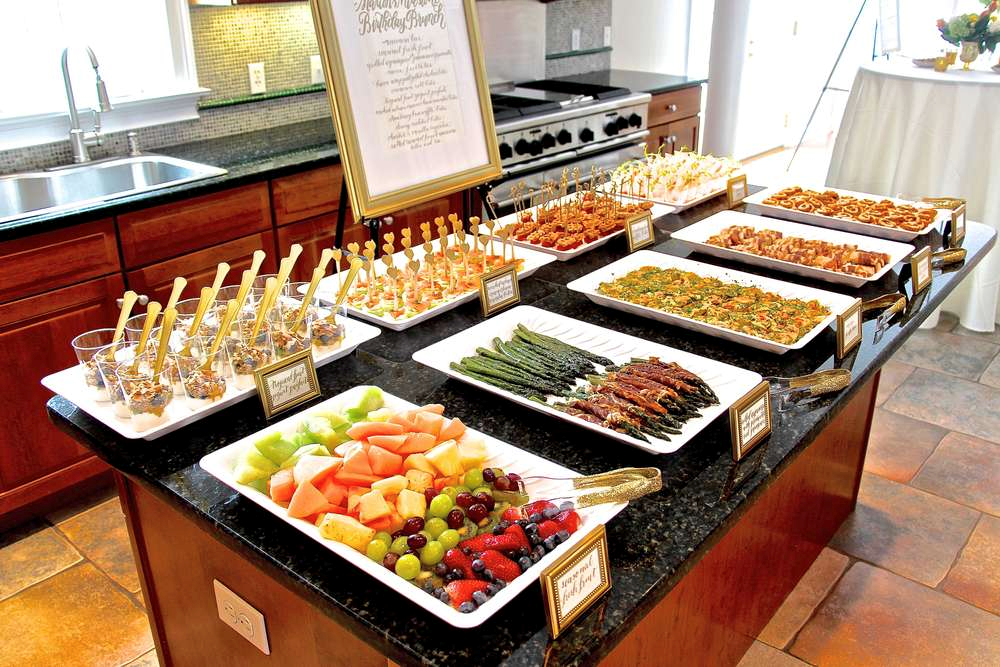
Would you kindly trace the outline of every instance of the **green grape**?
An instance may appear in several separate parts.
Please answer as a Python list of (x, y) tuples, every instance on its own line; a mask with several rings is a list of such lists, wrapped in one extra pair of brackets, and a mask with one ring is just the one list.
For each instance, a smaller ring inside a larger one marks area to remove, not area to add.
[(389, 551), (390, 551), (399, 555), (403, 555), (408, 548), (406, 536), (401, 536), (392, 541)]
[(450, 498), (454, 502), (458, 492), (454, 486), (446, 486), (441, 489), (441, 493), (438, 495), (444, 495)]
[(465, 492), (467, 493), (471, 493), (471, 488), (465, 485), (461, 485), (456, 487), (455, 486), (456, 496), (461, 493)]
[(412, 554), (407, 554), (401, 556), (397, 561), (395, 565), (395, 571), (397, 575), (406, 580), (411, 580), (417, 577), (421, 570), (420, 560)]
[(481, 486), (484, 482), (481, 469), (477, 468), (472, 468), (466, 471), (462, 481), (465, 486), (471, 489)]
[(436, 540), (441, 533), (447, 530), (447, 522), (442, 518), (434, 517), (426, 520), (424, 531), (420, 532), (426, 532), (430, 535), (429, 540)]
[(458, 545), (460, 538), (458, 531), (453, 529), (447, 529), (438, 536), (437, 541), (443, 546), (445, 550), (452, 549)]
[(432, 566), (439, 562), (443, 559), (445, 551), (444, 546), (437, 540), (426, 543), (428, 544), (420, 550), (420, 562), (425, 565)]
[(384, 542), (387, 547), (391, 546), (393, 540), (391, 536), (388, 532), (382, 531), (378, 531), (374, 536), (373, 540), (378, 540)]
[(382, 540), (378, 539), (374, 539), (369, 542), (366, 551), (366, 555), (372, 560), (380, 564), (389, 550), (388, 544)]
[(433, 498), (430, 503), (428, 510), (428, 514), (433, 518), (444, 519), (452, 508), (454, 504), (454, 499), (446, 494), (442, 493)]
[(493, 491), (491, 487), (485, 486), (479, 486), (473, 489), (473, 495), (477, 495), (480, 493), (485, 493), (490, 496), (493, 496)]

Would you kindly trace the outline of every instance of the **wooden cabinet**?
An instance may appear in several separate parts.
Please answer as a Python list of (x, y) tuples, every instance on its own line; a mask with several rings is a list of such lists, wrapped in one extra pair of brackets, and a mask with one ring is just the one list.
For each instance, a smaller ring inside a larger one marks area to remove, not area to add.
[(695, 151), (699, 150), (700, 126), (701, 85), (664, 93), (654, 96), (649, 105), (647, 123), (650, 134), (647, 140), (648, 150), (672, 153), (677, 150), (688, 149)]
[(281, 226), (328, 213), (334, 213), (338, 210), (343, 180), (341, 165), (333, 165), (275, 179), (272, 183), (272, 198), (276, 225)]

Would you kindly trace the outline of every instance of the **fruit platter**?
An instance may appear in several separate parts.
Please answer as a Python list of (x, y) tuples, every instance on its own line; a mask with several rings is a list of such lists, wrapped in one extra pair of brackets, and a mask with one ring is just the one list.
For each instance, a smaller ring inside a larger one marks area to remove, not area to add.
[(908, 242), (942, 227), (939, 223), (950, 220), (951, 210), (937, 209), (924, 203), (833, 188), (809, 189), (793, 186), (784, 188), (772, 188), (753, 194), (744, 200), (747, 212), (901, 242)]
[(857, 287), (880, 280), (915, 250), (912, 245), (733, 211), (723, 211), (671, 234), (672, 238), (699, 252), (827, 282)]
[(669, 205), (679, 211), (689, 208), (725, 193), (728, 179), (742, 172), (742, 167), (739, 162), (732, 159), (699, 154), (691, 151), (678, 151), (673, 153), (648, 153), (643, 157), (625, 162), (618, 166), (612, 174), (608, 188), (626, 197)]
[(759, 374), (530, 306), (518, 306), (415, 353), (414, 360), (460, 380), (534, 410), (583, 427), (651, 453), (662, 454), (677, 451), (762, 380)]
[[(509, 242), (496, 239), (488, 233), (486, 226), (493, 227), (491, 220), (481, 226), (478, 218), (470, 218), (470, 231), (466, 233), (457, 217), (451, 215), (451, 233), (442, 217), (437, 219), (437, 238), (433, 236), (429, 222), (421, 225), (422, 243), (407, 229), (402, 230), (400, 241), (403, 250), (396, 250), (394, 233), (385, 234), (381, 257), (375, 259), (375, 242), (367, 241), (363, 249), (357, 244), (348, 244), (350, 255), (364, 258), (364, 267), (346, 294), (345, 306), (350, 314), (396, 331), (401, 331), (477, 298), (480, 275), (510, 264), (518, 265), (518, 278), (526, 278), (555, 258), (539, 251), (517, 249)], [(341, 271), (321, 280), (316, 296), (323, 301), (333, 303), (342, 285)]]
[(567, 284), (568, 289), (582, 293), (595, 303), (777, 354), (804, 347), (836, 320), (836, 315), (845, 312), (856, 300), (852, 297), (652, 251), (641, 250)]
[(199, 465), (211, 475), (352, 564), (427, 611), (457, 628), (478, 627), (518, 594), (536, 582), (541, 571), (580, 541), (590, 529), (611, 519), (626, 506), (622, 502), (577, 509), (566, 496), (575, 472), (466, 427), (459, 419), (447, 417), (444, 405), (417, 406), (370, 386), (359, 386), (204, 457)]

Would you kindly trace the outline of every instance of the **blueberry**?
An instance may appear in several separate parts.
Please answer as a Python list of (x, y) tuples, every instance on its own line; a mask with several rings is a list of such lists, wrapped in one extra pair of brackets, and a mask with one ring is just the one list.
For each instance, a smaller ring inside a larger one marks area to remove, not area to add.
[(493, 581), (495, 577), (491, 569), (486, 569), (482, 572), (482, 576), (485, 580), (489, 581)]
[(518, 558), (528, 556), (530, 555), (530, 549), (526, 547), (522, 547), (517, 550), (516, 555)]
[(545, 556), (546, 552), (545, 547), (541, 545), (538, 545), (533, 552), (533, 555), (538, 555), (540, 559)]
[(442, 577), (446, 575), (448, 571), (448, 566), (443, 562), (438, 562), (434, 567), (433, 571), (436, 576)]
[(499, 590), (500, 590), (506, 587), (506, 583), (503, 579), (498, 579), (493, 582), (493, 585)]
[(451, 582), (452, 581), (456, 581), (462, 578), (462, 575), (453, 570), (447, 573), (444, 577), (445, 581)]
[(518, 565), (523, 572), (530, 568), (533, 562), (528, 556), (523, 556), (517, 561)]
[(447, 604), (450, 600), (450, 596), (446, 590), (442, 589), (438, 597), (442, 602)]
[(545, 519), (551, 519), (558, 515), (560, 511), (558, 507), (548, 507), (543, 510), (542, 514)]
[(510, 527), (511, 523), (505, 520), (503, 520), (499, 522), (498, 527), (505, 531), (506, 529)]
[(553, 550), (556, 546), (555, 536), (554, 535), (545, 539), (542, 544), (544, 548), (548, 551)]
[(570, 534), (567, 530), (563, 529), (556, 534), (559, 538), (562, 543), (568, 540), (570, 536)]
[(473, 602), (466, 601), (461, 604), (458, 609), (462, 613), (472, 613), (477, 608)]
[(478, 559), (473, 560), (471, 566), (473, 571), (478, 573), (483, 571), (486, 567), (484, 562), (480, 559), (476, 558)]
[(524, 529), (527, 535), (537, 534), (539, 529), (538, 530), (538, 525), (534, 523), (530, 523)]
[(537, 546), (542, 542), (542, 538), (537, 533), (528, 534), (529, 543), (533, 546)]
[(433, 595), (436, 597), (440, 598), (442, 593), (446, 593), (445, 589), (442, 587), (436, 587), (433, 591)]
[(424, 582), (423, 587), (424, 590), (429, 593), (433, 593), (435, 587), (432, 581), (428, 580)]
[(532, 563), (537, 563), (541, 560), (541, 556), (539, 556), (536, 552), (532, 552), (530, 559)]
[(495, 526), (493, 530), (493, 534), (498, 536), (504, 534), (504, 532), (505, 528), (501, 525), (499, 524)]
[(459, 578), (463, 578), (464, 574), (462, 570), (456, 568), (451, 570), (451, 573), (454, 577)]
[(534, 523), (538, 523), (544, 520), (543, 515), (538, 513), (533, 513), (528, 518), (529, 522)]
[(472, 596), (473, 600), (477, 605), (481, 605), (485, 603), (488, 599), (486, 594), (482, 591), (475, 591)]
[(494, 595), (500, 590), (495, 583), (490, 583), (486, 589), (486, 593), (490, 596)]
[(574, 509), (576, 507), (572, 501), (565, 501), (559, 505), (559, 511), (566, 511)]
[(462, 551), (466, 556), (470, 556), (472, 554), (472, 550), (471, 548), (466, 546), (467, 547), (462, 547)]
[(528, 524), (529, 526), (529, 521), (526, 519), (519, 519), (515, 522), (519, 525), (523, 528), (525, 528)]

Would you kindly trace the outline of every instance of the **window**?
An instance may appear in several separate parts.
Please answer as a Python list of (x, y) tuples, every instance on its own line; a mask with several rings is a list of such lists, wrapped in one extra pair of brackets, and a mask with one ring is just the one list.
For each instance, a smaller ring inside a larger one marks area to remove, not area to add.
[[(94, 51), (115, 110), (102, 116), (106, 132), (196, 117), (196, 98), (205, 91), (197, 85), (186, 0), (0, 0), (3, 6), (0, 31), (0, 113), (0, 149), (59, 140), (66, 137), (66, 100), (59, 61), (63, 48), (70, 47), (70, 69), (77, 105), (82, 111), (96, 106), (94, 75), (83, 47), (89, 45)], [(85, 129), (89, 129), (89, 114), (82, 114)]]

